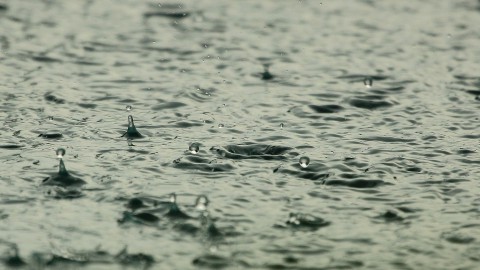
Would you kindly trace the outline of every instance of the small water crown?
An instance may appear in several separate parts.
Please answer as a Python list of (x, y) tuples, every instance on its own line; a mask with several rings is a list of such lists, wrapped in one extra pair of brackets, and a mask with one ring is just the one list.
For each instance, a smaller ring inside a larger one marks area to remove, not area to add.
[(65, 148), (58, 148), (55, 152), (56, 156), (59, 160), (59, 168), (58, 173), (54, 173), (49, 177), (45, 178), (42, 182), (43, 185), (52, 185), (66, 187), (79, 187), (87, 183), (83, 180), (70, 174), (66, 168), (63, 158), (66, 153)]
[(191, 217), (183, 212), (184, 211), (181, 211), (177, 204), (177, 200), (176, 195), (177, 194), (174, 193), (170, 194), (170, 208), (166, 215), (167, 216), (171, 218), (178, 219), (190, 219)]
[(129, 115), (128, 118), (128, 126), (127, 130), (122, 136), (122, 137), (126, 137), (128, 139), (138, 138), (142, 138), (143, 136), (137, 130), (134, 124), (134, 121), (132, 115)]
[(261, 79), (264, 80), (270, 80), (274, 78), (274, 77), (269, 71), (270, 64), (265, 64), (263, 65), (264, 69), (264, 71), (265, 72), (261, 73)]
[(199, 216), (201, 225), (206, 237), (212, 239), (217, 239), (222, 237), (222, 233), (218, 230), (213, 221), (208, 211), (207, 207), (209, 203), (209, 202), (208, 198), (204, 195), (199, 195), (196, 200), (195, 207), (197, 210), (201, 212), (200, 217)]

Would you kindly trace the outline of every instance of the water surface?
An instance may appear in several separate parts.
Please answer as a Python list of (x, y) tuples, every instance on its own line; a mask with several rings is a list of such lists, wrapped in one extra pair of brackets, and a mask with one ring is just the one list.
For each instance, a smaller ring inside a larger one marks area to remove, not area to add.
[[(0, 217), (0, 258), (4, 268), (48, 269), (274, 269), (477, 269), (480, 258), (479, 110), (480, 106), (480, 2), (472, 0), (410, 1), (183, 1), (179, 2), (117, 1), (4, 0), (0, 5), (1, 134)], [(63, 160), (69, 173), (87, 183), (81, 187), (42, 185), (43, 178), (58, 175), (57, 147), (67, 150)], [(126, 136), (128, 115), (132, 115), (141, 138)], [(208, 207), (195, 207), (195, 201), (200, 194), (208, 197)], [(298, 163), (303, 156), (310, 158), (308, 166)], [(170, 200), (172, 192), (176, 194), (175, 205)]]

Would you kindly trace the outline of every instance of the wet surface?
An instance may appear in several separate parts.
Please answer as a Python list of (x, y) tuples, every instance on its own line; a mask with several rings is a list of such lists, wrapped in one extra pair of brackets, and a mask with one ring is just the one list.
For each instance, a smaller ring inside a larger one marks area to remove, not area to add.
[[(188, 1), (161, 3), (132, 1), (48, 1), (4, 0), (0, 2), (1, 139), (0, 212), (0, 268), (15, 269), (375, 269), (477, 269), (480, 258), (480, 181), (480, 74), (480, 2), (476, 0), (399, 2), (385, 1)], [(54, 155), (58, 147), (67, 150), (63, 157)], [(80, 185), (70, 185), (68, 179), (82, 180)], [(44, 185), (43, 179), (55, 180), (53, 185)]]

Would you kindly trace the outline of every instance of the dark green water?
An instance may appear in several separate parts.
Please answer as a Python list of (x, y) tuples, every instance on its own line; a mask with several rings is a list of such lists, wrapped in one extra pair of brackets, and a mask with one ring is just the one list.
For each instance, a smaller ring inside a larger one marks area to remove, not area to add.
[[(0, 146), (0, 269), (439, 269), (478, 269), (480, 258), (480, 27), (480, 2), (472, 0), (382, 1), (186, 1), (169, 3), (128, 0), (116, 1), (3, 0), (0, 5), (0, 119), (2, 123)], [(56, 148), (65, 148), (65, 171), (59, 172)], [(141, 138), (132, 129), (127, 132), (127, 115), (132, 115)], [(208, 196), (208, 206), (194, 207), (197, 197)], [(304, 169), (298, 162), (305, 155), (311, 161)], [(170, 202), (171, 194), (176, 193), (176, 204)]]

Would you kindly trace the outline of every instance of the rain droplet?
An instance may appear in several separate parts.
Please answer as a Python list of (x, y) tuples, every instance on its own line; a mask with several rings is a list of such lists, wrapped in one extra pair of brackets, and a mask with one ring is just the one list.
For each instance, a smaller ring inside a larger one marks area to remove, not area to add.
[(132, 110), (132, 106), (131, 105), (127, 105), (126, 107), (126, 111), (131, 111)]
[(219, 123), (218, 128), (223, 128), (224, 126), (224, 124), (220, 124)]
[(177, 194), (173, 193), (171, 195), (170, 193), (170, 198), (169, 199), (172, 204), (175, 204), (176, 202), (176, 195)]
[(200, 211), (206, 211), (209, 202), (208, 198), (204, 195), (201, 195), (197, 197), (195, 205), (195, 208)]
[(189, 148), (189, 152), (193, 154), (197, 154), (199, 151), (200, 146), (199, 143), (193, 143), (191, 144), (190, 144)]
[(299, 163), (302, 168), (307, 168), (310, 162), (310, 158), (306, 156), (302, 156), (299, 160)]
[(372, 78), (369, 77), (364, 79), (364, 84), (366, 88), (371, 88), (373, 83), (373, 82)]
[(64, 157), (62, 156), (64, 156), (66, 152), (64, 148), (58, 148), (56, 151), (57, 158), (61, 158), (60, 159)]
[(134, 123), (133, 118), (130, 114), (128, 117), (128, 125), (129, 129), (130, 127), (134, 127)]

